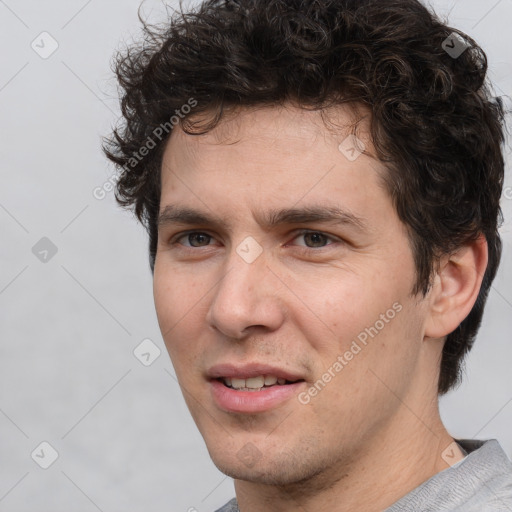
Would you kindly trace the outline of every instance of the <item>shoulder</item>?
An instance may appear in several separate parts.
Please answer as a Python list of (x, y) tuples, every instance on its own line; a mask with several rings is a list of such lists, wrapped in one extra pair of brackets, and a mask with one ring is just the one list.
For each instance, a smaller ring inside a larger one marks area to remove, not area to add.
[(470, 452), (476, 454), (480, 452), (480, 457), (475, 457), (473, 463), (480, 465), (479, 475), (481, 478), (480, 485), (474, 484), (472, 496), (467, 503), (468, 507), (464, 507), (464, 511), (468, 512), (485, 510), (487, 512), (501, 512), (512, 511), (512, 463), (502, 448), (497, 440), (485, 441), (475, 452)]
[(512, 463), (496, 439), (486, 441), (472, 440), (457, 440), (458, 444), (468, 453), (465, 458), (453, 466), (435, 475), (405, 496), (385, 511), (387, 512), (407, 512), (413, 510), (417, 512), (434, 510), (439, 511), (466, 512), (512, 512)]
[(216, 511), (214, 512), (239, 512), (237, 503), (236, 498), (234, 498), (231, 500), (222, 507)]

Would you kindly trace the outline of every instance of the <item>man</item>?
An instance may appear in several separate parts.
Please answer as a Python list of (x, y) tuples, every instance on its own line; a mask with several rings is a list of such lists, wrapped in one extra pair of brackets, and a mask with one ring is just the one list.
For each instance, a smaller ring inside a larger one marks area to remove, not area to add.
[(146, 43), (118, 57), (117, 74), (121, 85), (124, 122), (105, 145), (107, 156), (121, 168), (116, 197), (123, 206), (132, 206), (148, 230), (156, 309), (162, 334), (187, 404), (217, 468), (235, 479), (236, 497), (221, 511), (415, 511), (426, 510), (512, 511), (512, 465), (496, 440), (454, 440), (442, 423), (437, 398), (460, 382), (461, 365), (474, 340), (501, 254), (499, 201), (503, 182), (503, 107), (486, 88), (486, 56), (472, 39), (446, 26), (416, 0), (208, 0), (194, 12), (173, 17), (166, 28), (147, 27)]

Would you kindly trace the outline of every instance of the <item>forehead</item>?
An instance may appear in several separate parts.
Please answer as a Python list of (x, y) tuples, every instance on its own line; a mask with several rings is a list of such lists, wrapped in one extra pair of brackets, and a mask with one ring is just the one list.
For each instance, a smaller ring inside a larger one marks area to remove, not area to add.
[[(344, 104), (321, 110), (314, 110), (289, 104), (275, 106), (263, 106), (226, 109), (216, 126), (203, 134), (192, 134), (185, 132), (179, 124), (174, 127), (163, 154), (163, 166), (176, 171), (183, 167), (209, 171), (220, 165), (227, 171), (232, 164), (240, 174), (248, 167), (253, 168), (261, 164), (266, 168), (305, 168), (316, 162), (320, 165), (329, 163), (345, 166), (354, 160), (354, 153), (346, 153), (356, 140), (357, 149), (363, 152), (365, 163), (371, 158), (375, 160), (374, 164), (380, 163), (374, 155), (370, 134), (371, 112), (364, 105)], [(193, 127), (192, 132), (200, 131), (202, 123), (211, 120), (213, 111), (186, 119), (199, 124)]]
[[(182, 202), (180, 206), (209, 207), (209, 203), (215, 203), (215, 209), (225, 209), (245, 205), (252, 209), (292, 207), (300, 202), (312, 204), (321, 202), (328, 197), (335, 199), (330, 206), (351, 210), (358, 202), (371, 199), (379, 185), (378, 175), (384, 172), (383, 164), (374, 157), (369, 132), (370, 113), (360, 107), (356, 108), (352, 105), (342, 105), (322, 111), (286, 106), (233, 109), (212, 129), (204, 134), (192, 135), (184, 132), (177, 124), (167, 144), (162, 163), (162, 184), (161, 209), (169, 203)], [(358, 153), (347, 153), (347, 147), (355, 142)]]
[[(349, 103), (314, 110), (310, 107), (298, 106), (291, 103), (273, 106), (263, 105), (252, 107), (228, 107), (223, 112), (223, 116), (214, 128), (203, 134), (190, 136), (182, 130), (180, 123), (174, 128), (167, 146), (183, 145), (182, 149), (192, 151), (214, 151), (216, 146), (223, 145), (235, 146), (242, 143), (246, 146), (264, 144), (274, 146), (285, 145), (295, 142), (312, 144), (319, 138), (326, 140), (342, 140), (351, 132), (364, 142), (367, 154), (372, 156), (372, 146), (369, 135), (371, 118), (371, 112), (366, 106)], [(187, 119), (196, 123), (208, 122), (215, 113), (210, 111), (199, 115), (190, 117)]]

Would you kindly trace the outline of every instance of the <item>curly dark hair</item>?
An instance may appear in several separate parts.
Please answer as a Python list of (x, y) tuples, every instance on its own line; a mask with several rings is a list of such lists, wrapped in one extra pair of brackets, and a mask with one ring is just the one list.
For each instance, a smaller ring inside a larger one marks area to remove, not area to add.
[[(104, 141), (103, 150), (120, 171), (115, 193), (118, 204), (132, 209), (149, 234), (150, 268), (154, 272), (160, 193), (160, 171), (164, 147), (176, 122), (190, 135), (205, 133), (216, 126), (229, 107), (276, 106), (288, 102), (318, 110), (346, 103), (371, 108), (371, 138), (379, 159), (386, 164), (385, 185), (401, 220), (407, 226), (417, 274), (412, 294), (427, 294), (441, 254), (449, 254), (483, 234), (488, 242), (489, 260), (478, 297), (471, 312), (444, 343), (438, 388), (441, 395), (460, 383), (464, 357), (471, 348), (482, 319), (485, 302), (500, 261), (502, 245), (498, 230), (503, 220), (500, 204), (504, 175), (503, 153), (505, 114), (501, 98), (493, 98), (487, 78), (487, 57), (477, 43), (463, 32), (449, 27), (417, 0), (207, 0), (188, 12), (176, 11), (159, 27), (143, 21), (143, 39), (116, 54), (112, 65), (121, 89), (121, 125)], [(458, 48), (460, 56), (447, 51)]]

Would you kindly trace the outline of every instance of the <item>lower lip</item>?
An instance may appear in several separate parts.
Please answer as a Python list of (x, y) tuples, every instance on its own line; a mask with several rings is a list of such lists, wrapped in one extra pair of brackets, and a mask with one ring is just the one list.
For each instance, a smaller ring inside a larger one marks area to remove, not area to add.
[(283, 385), (276, 385), (269, 387), (263, 388), (259, 391), (239, 391), (228, 387), (218, 380), (211, 380), (210, 383), (213, 397), (217, 405), (222, 409), (229, 412), (246, 413), (253, 413), (266, 411), (279, 405), (299, 393), (299, 389), (305, 385), (305, 381)]

